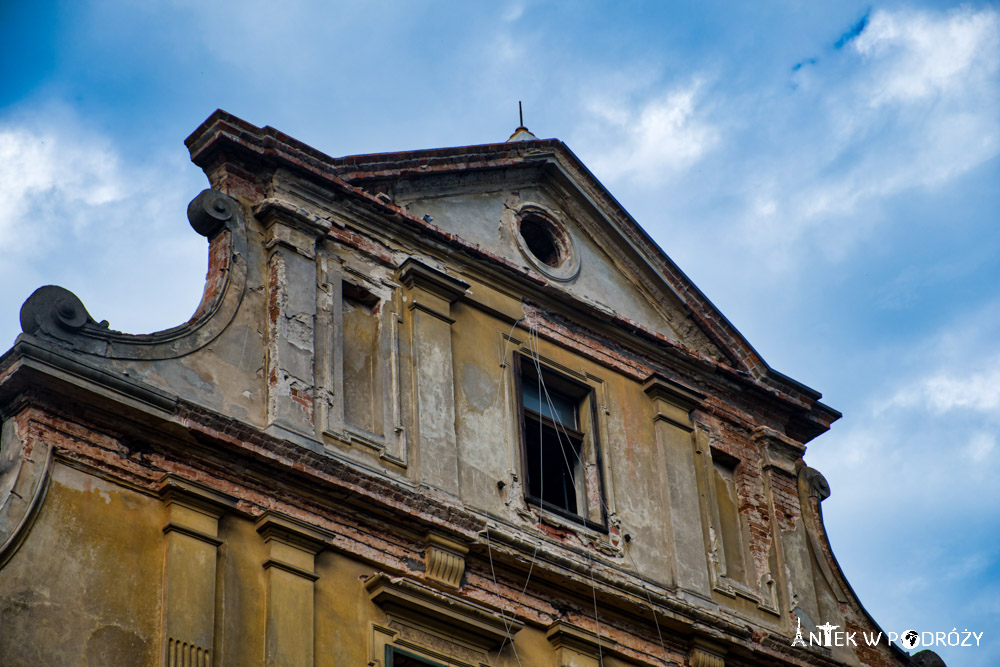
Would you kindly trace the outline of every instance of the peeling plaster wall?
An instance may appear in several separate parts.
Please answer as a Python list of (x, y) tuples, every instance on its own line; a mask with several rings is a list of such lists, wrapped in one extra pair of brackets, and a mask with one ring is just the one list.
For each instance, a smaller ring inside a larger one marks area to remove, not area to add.
[(153, 665), (158, 646), (160, 581), (162, 566), (162, 512), (157, 501), (70, 467), (56, 464), (46, 502), (31, 531), (31, 537), (4, 567), (0, 579), (0, 617), (4, 631), (0, 632), (0, 663), (7, 665)]
[[(807, 632), (823, 621), (863, 630), (873, 627), (832, 558), (819, 515), (826, 481), (801, 461), (805, 439), (792, 428), (804, 413), (824, 429), (835, 416), (802, 387), (760, 381), (747, 348), (721, 350), (724, 340), (706, 326), (722, 316), (685, 306), (601, 209), (554, 168), (493, 168), (445, 178), (382, 178), (368, 191), (326, 178), (321, 154), (244, 123), (238, 150), (200, 157), (214, 185), (229, 194), (217, 210), (237, 211), (211, 226), (207, 297), (187, 326), (141, 338), (105, 331), (74, 303), (83, 325), (62, 325), (67, 294), (29, 300), (30, 327), (0, 363), (0, 616), (0, 664), (169, 664), (185, 651), (215, 665), (380, 665), (385, 645), (406, 646), (449, 666), (744, 665), (902, 664), (885, 648), (799, 651), (788, 647), (798, 621)], [(538, 359), (543, 374), (568, 378), (580, 389), (582, 506), (578, 515), (542, 510), (526, 501), (517, 365)], [(581, 272), (565, 280), (542, 276), (515, 239), (515, 211), (527, 202), (559, 220), (575, 241)], [(299, 162), (247, 157), (248, 146), (267, 133)]]

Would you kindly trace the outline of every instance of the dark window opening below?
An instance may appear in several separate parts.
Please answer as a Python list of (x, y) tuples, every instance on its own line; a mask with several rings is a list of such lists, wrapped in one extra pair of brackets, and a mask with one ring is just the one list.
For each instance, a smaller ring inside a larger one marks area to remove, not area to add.
[(445, 667), (439, 663), (424, 659), (391, 646), (386, 646), (386, 667)]
[(570, 434), (567, 430), (548, 419), (526, 410), (525, 419), (525, 455), (527, 460), (528, 494), (544, 504), (559, 508), (573, 514), (578, 514), (577, 479), (580, 468), (580, 453), (581, 438), (577, 433)]

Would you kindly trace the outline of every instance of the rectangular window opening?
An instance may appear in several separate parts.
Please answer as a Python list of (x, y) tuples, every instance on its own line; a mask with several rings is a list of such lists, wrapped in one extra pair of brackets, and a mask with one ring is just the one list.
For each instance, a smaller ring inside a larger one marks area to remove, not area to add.
[(446, 667), (443, 664), (423, 658), (411, 653), (390, 645), (386, 647), (386, 667)]
[[(588, 498), (602, 497), (594, 411), (593, 388), (545, 367), (526, 355), (515, 354), (515, 365), (518, 384), (525, 496), (528, 503), (583, 523), (593, 528), (604, 530), (604, 507), (588, 507)], [(592, 478), (589, 483), (598, 487), (594, 493), (588, 493), (588, 478)]]

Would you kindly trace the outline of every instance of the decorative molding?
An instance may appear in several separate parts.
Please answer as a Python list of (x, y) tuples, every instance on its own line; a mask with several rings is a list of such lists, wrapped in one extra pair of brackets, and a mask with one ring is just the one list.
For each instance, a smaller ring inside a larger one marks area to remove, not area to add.
[(480, 650), (489, 651), (512, 639), (514, 635), (524, 627), (524, 623), (513, 618), (510, 613), (497, 611), (478, 603), (472, 602), (453, 595), (441, 592), (427, 586), (405, 578), (394, 578), (379, 572), (368, 579), (365, 586), (373, 602), (380, 607), (391, 617), (400, 619), (406, 623), (417, 627), (429, 629), (464, 642)]
[(659, 373), (653, 373), (645, 381), (643, 387), (644, 392), (653, 400), (663, 400), (679, 407), (688, 409), (689, 411), (699, 407), (706, 396), (702, 393), (681, 384)]
[(699, 637), (695, 637), (692, 641), (690, 653), (690, 663), (691, 667), (725, 667), (725, 661), (726, 649), (717, 643), (709, 641)]
[(446, 301), (450, 304), (465, 294), (469, 288), (469, 284), (462, 280), (454, 278), (445, 273), (411, 257), (403, 262), (398, 271), (398, 279), (402, 284), (411, 289), (420, 289), (430, 293)]
[[(522, 255), (533, 268), (548, 278), (561, 282), (573, 281), (580, 274), (581, 258), (569, 226), (559, 213), (537, 202), (523, 202), (515, 212), (508, 212), (505, 216), (512, 236)], [(530, 217), (540, 220), (540, 224), (548, 228), (552, 235), (552, 240), (560, 255), (560, 262), (554, 266), (535, 256), (521, 232), (522, 221)]]
[[(330, 533), (315, 528), (290, 517), (268, 512), (261, 516), (257, 523), (257, 531), (269, 548), (269, 556), (264, 567), (278, 566), (290, 572), (312, 579), (316, 578), (312, 568), (313, 557), (327, 547), (332, 538)], [(283, 549), (278, 544), (291, 548), (291, 550)]]
[(758, 426), (752, 431), (751, 439), (760, 449), (764, 457), (763, 471), (773, 468), (778, 469), (792, 476), (796, 475), (796, 463), (804, 454), (806, 449), (804, 446), (783, 434), (771, 428), (764, 426)]
[(217, 517), (229, 511), (236, 511), (238, 504), (237, 498), (216, 491), (206, 486), (168, 472), (161, 479), (158, 485), (158, 490), (160, 497), (168, 507), (174, 503), (180, 503)]
[(644, 381), (643, 390), (652, 401), (657, 414), (653, 421), (666, 421), (689, 432), (693, 430), (690, 414), (693, 410), (700, 406), (705, 397), (702, 393), (680, 384), (658, 373), (653, 373)]
[(409, 654), (427, 660), (436, 665), (455, 667), (493, 667), (494, 662), (487, 652), (455, 643), (450, 636), (442, 636), (438, 634), (429, 634), (417, 628), (394, 623), (392, 627), (372, 622), (370, 626), (370, 635), (368, 643), (368, 658), (367, 667), (385, 667), (389, 662), (389, 655)]
[(452, 588), (460, 588), (465, 568), (465, 557), (468, 552), (468, 548), (458, 542), (435, 533), (428, 533), (425, 539), (427, 545), (425, 549), (425, 572), (428, 578), (436, 582)]
[(269, 512), (261, 516), (257, 523), (257, 530), (265, 543), (268, 555), (263, 564), (265, 570), (273, 567), (314, 582), (319, 578), (314, 569), (314, 556), (327, 546), (331, 538), (330, 534), (288, 517)]
[[(585, 657), (594, 660), (596, 665), (598, 660), (607, 652), (612, 651), (618, 644), (614, 642), (589, 631), (574, 626), (562, 621), (555, 621), (546, 629), (546, 638), (556, 651), (568, 650)], [(563, 660), (561, 664), (575, 664), (577, 663)]]
[(209, 533), (178, 524), (172, 521), (162, 528), (165, 535), (174, 532), (205, 542), (216, 547), (223, 545), (223, 541), (216, 536)]
[(270, 248), (276, 245), (282, 245), (292, 249), (310, 259), (315, 259), (317, 241), (324, 238), (333, 227), (333, 223), (283, 199), (273, 197), (264, 199), (254, 206), (253, 211), (258, 220), (264, 225), (266, 232), (266, 246)]
[(158, 489), (160, 497), (168, 511), (168, 520), (163, 529), (164, 534), (175, 532), (200, 540), (216, 547), (221, 545), (222, 541), (218, 536), (218, 520), (228, 511), (234, 510), (237, 506), (237, 501), (233, 498), (217, 492), (192, 481), (167, 473), (160, 481)]
[(181, 641), (173, 637), (169, 637), (168, 643), (166, 667), (211, 667), (212, 663), (211, 650), (197, 646), (195, 644)]
[(17, 427), (13, 419), (9, 419), (0, 426), (0, 570), (16, 552), (26, 537), (45, 499), (51, 480), (55, 447), (40, 440), (33, 442), (27, 448), (25, 441), (17, 432)]
[(218, 257), (219, 264), (214, 274), (218, 282), (207, 285), (204, 299), (191, 322), (151, 334), (135, 335), (112, 330), (106, 321), (98, 323), (87, 311), (81, 300), (68, 289), (51, 285), (38, 288), (22, 305), (20, 315), (21, 330), (29, 335), (56, 341), (80, 353), (116, 359), (155, 360), (179, 358), (210, 344), (227, 328), (237, 313), (247, 289), (247, 265), (248, 245), (245, 224), (237, 201), (216, 190), (204, 190), (188, 206), (189, 222), (196, 232), (209, 237), (211, 254)]

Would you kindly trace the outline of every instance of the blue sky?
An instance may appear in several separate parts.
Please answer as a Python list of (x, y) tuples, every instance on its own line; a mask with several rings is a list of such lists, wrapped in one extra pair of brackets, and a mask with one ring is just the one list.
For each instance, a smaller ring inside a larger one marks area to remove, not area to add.
[(496, 142), (505, 139), (517, 123), (517, 100), (524, 100), (526, 124), (539, 136), (562, 138), (775, 368), (820, 390), (846, 416), (811, 446), (806, 459), (826, 475), (834, 493), (823, 505), (835, 552), (865, 606), (887, 630), (983, 630), (983, 648), (939, 651), (953, 665), (1000, 665), (1000, 485), (997, 481), (1000, 401), (1000, 11), (994, 3), (933, 3), (419, 2), (324, 3), (282, 2), (44, 2), (0, 3), (0, 264), (0, 348), (14, 342), (19, 304), (39, 285), (53, 283), (76, 291), (94, 316), (131, 333), (162, 329), (185, 321), (199, 300), (206, 259), (204, 241), (187, 226), (184, 206), (206, 183), (187, 157), (183, 139), (218, 106), (259, 125), (269, 124), (332, 155)]

